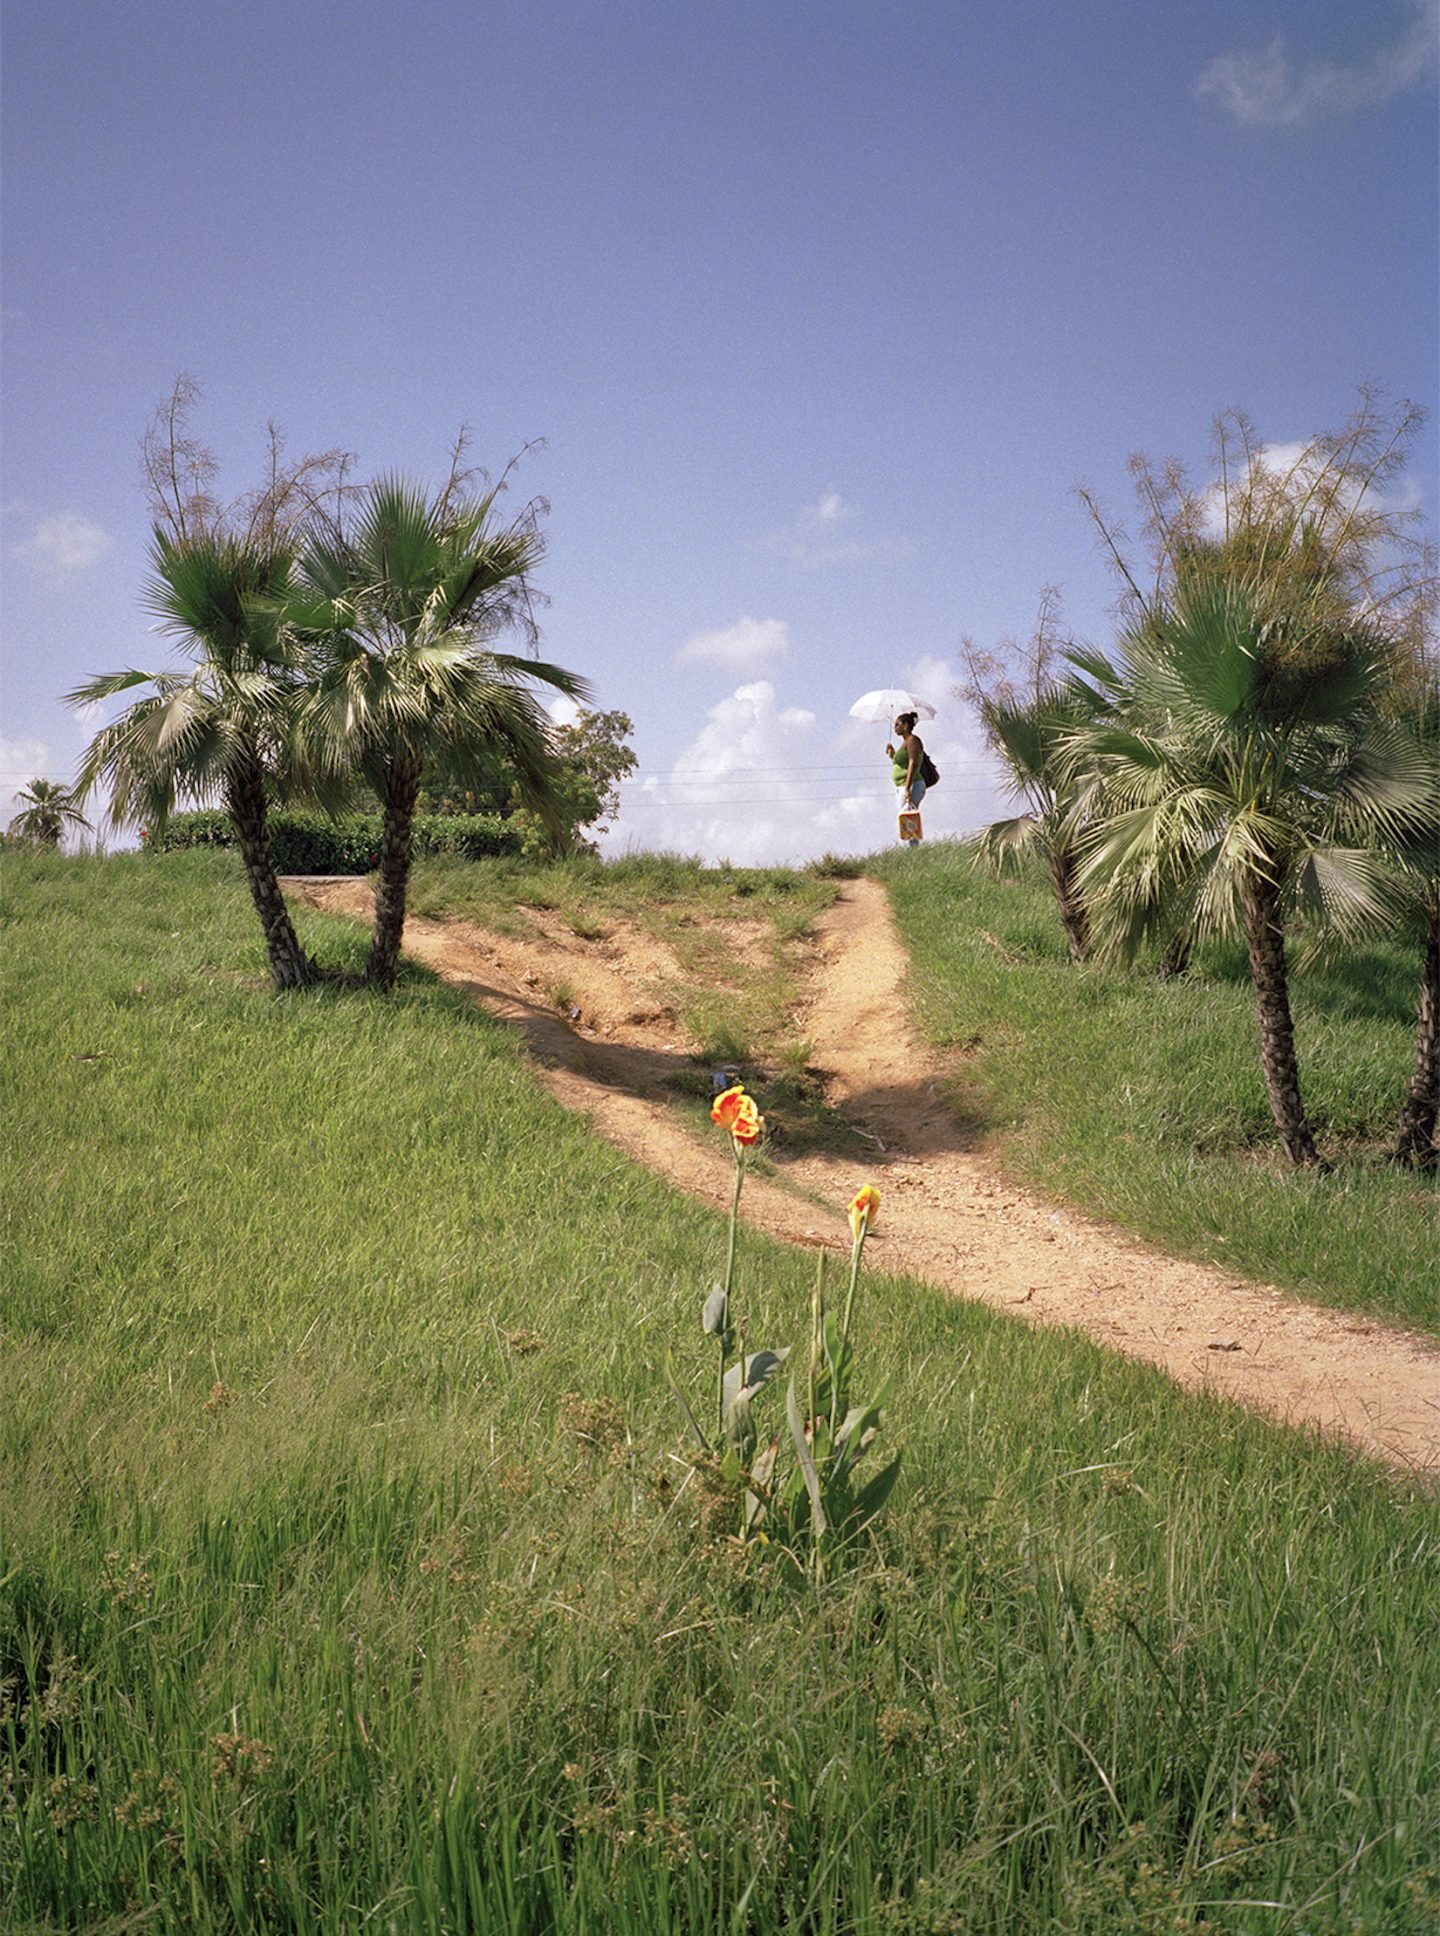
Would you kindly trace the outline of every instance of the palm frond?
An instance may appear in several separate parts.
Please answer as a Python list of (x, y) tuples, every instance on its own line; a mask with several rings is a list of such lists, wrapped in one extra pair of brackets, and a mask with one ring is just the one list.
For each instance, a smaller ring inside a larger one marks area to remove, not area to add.
[(968, 836), (967, 843), (973, 848), (977, 862), (991, 871), (1002, 874), (1019, 868), (1028, 857), (1041, 849), (1043, 838), (1041, 821), (1034, 815), (1027, 814), (992, 823)]
[(296, 754), (308, 772), (336, 777), (346, 768), (381, 786), (391, 763), (424, 763), (438, 754), (457, 772), (503, 751), (516, 770), (518, 789), (545, 815), (557, 770), (548, 748), (549, 721), (536, 690), (547, 687), (581, 701), (589, 696), (586, 682), (561, 668), (492, 650), (489, 642), (513, 622), (527, 625), (531, 591), (527, 575), (543, 549), (532, 519), (501, 529), (490, 523), (495, 494), (465, 500), (451, 487), (432, 501), (420, 487), (394, 476), (382, 478), (365, 493), (344, 537), (333, 531), (316, 539), (298, 563), (299, 594), (289, 605), (288, 620), (305, 638), (313, 667), (311, 692), (300, 707)]
[(1314, 918), (1342, 942), (1349, 943), (1393, 931), (1404, 901), (1403, 889), (1394, 871), (1373, 848), (1346, 848), (1329, 845), (1304, 846), (1299, 850), (1290, 871), (1286, 905), (1297, 914)]

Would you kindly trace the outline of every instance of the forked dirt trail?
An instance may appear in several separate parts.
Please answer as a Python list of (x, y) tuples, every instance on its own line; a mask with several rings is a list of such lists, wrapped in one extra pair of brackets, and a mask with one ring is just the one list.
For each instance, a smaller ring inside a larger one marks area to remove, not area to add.
[[(744, 1196), (745, 1220), (790, 1243), (850, 1249), (844, 1209), (861, 1181), (877, 1182), (884, 1202), (872, 1241), (875, 1265), (915, 1276), (1036, 1322), (1078, 1327), (1105, 1345), (1160, 1367), (1182, 1385), (1221, 1393), (1291, 1423), (1317, 1426), (1406, 1471), (1440, 1475), (1440, 1350), (1433, 1342), (1354, 1315), (1329, 1312), (1214, 1268), (1172, 1259), (1128, 1237), (1005, 1185), (985, 1157), (970, 1150), (941, 1093), (944, 1070), (910, 1027), (904, 990), (906, 961), (882, 886), (864, 879), (846, 883), (817, 931), (818, 969), (797, 1032), (813, 1045), (812, 1063), (827, 1074), (827, 1100), (874, 1145), (871, 1159), (777, 1156), (777, 1182), (751, 1175)], [(729, 1205), (734, 1172), (724, 1139), (694, 1137), (666, 1103), (670, 1077), (690, 1064), (688, 1046), (663, 1001), (664, 978), (675, 969), (660, 944), (615, 922), (602, 940), (581, 940), (555, 917), (531, 915), (544, 940), (522, 943), (461, 922), (407, 921), (406, 949), (522, 1032), (547, 1084), (562, 1102), (585, 1113), (609, 1141), (720, 1209)], [(316, 907), (369, 918), (371, 893), (363, 880), (294, 880), (285, 884)]]

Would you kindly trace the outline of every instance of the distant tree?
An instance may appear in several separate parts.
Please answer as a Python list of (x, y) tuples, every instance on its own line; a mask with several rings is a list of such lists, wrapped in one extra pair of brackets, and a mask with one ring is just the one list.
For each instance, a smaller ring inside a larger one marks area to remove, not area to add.
[(560, 769), (557, 787), (557, 805), (565, 831), (564, 840), (566, 847), (593, 849), (593, 841), (585, 836), (604, 833), (620, 811), (620, 784), (634, 771), (638, 758), (626, 742), (634, 730), (631, 718), (621, 710), (595, 711), (581, 709), (575, 721), (551, 728), (550, 745)]
[(22, 806), (22, 811), (13, 817), (9, 824), (10, 834), (43, 846), (57, 849), (67, 828), (89, 829), (90, 824), (81, 811), (73, 791), (59, 783), (36, 777), (28, 786), (17, 791), (15, 798)]
[(1064, 642), (1059, 631), (1059, 592), (1048, 586), (1043, 593), (1035, 629), (1024, 647), (1008, 641), (997, 656), (965, 642), (961, 650), (968, 678), (954, 692), (974, 708), (989, 746), (1003, 764), (1013, 798), (1025, 808), (1019, 815), (992, 823), (971, 836), (979, 861), (993, 872), (1004, 873), (1031, 855), (1041, 857), (1048, 871), (1071, 961), (1084, 962), (1091, 950), (1090, 916), (1078, 878), (1078, 833), (1084, 819), (1085, 777), (1061, 757), (1072, 733), (1092, 716), (1088, 697), (1064, 672)]
[(536, 683), (576, 700), (586, 695), (584, 682), (557, 666), (494, 651), (492, 641), (509, 627), (533, 634), (531, 573), (544, 550), (534, 506), (506, 525), (495, 516), (499, 486), (471, 496), (460, 463), (464, 440), (456, 447), (448, 484), (433, 499), (418, 485), (391, 478), (370, 486), (325, 530), (313, 532), (300, 562), (301, 591), (286, 610), (310, 640), (314, 674), (299, 716), (301, 754), (308, 779), (365, 790), (380, 802), (382, 825), (373, 935), (366, 979), (383, 988), (394, 984), (404, 924), (414, 819), (421, 788), (438, 761), (457, 782), (472, 772), (480, 783), (502, 757), (518, 798), (558, 831), (557, 768)]
[(143, 821), (160, 831), (178, 799), (198, 807), (221, 803), (231, 817), (276, 987), (293, 988), (315, 980), (316, 970), (298, 942), (275, 872), (268, 829), (269, 795), (287, 782), (290, 728), (302, 683), (295, 637), (283, 613), (293, 588), (295, 538), (326, 493), (342, 487), (345, 459), (336, 451), (287, 463), (279, 433), (271, 426), (268, 477), (257, 490), (223, 508), (209, 491), (217, 468), (212, 454), (188, 435), (186, 419), (199, 394), (183, 376), (154, 419), (142, 450), (154, 524), (146, 602), (164, 629), (183, 641), (191, 663), (187, 670), (150, 673), (133, 669), (91, 680), (67, 696), (72, 703), (99, 703), (145, 687), (149, 690), (95, 736), (82, 763), (76, 795), (83, 799), (101, 785), (109, 789), (109, 819), (115, 827)]
[(453, 777), (437, 759), (419, 797), (421, 810), (442, 813), (494, 812), (521, 823), (530, 849), (549, 857), (594, 850), (593, 834), (603, 833), (619, 811), (621, 783), (637, 764), (636, 756), (626, 742), (634, 729), (631, 718), (621, 710), (600, 712), (580, 709), (574, 722), (549, 726), (546, 740), (555, 764), (553, 800), (559, 830), (548, 827), (522, 800), (512, 765), (500, 754), (474, 761), (467, 776)]

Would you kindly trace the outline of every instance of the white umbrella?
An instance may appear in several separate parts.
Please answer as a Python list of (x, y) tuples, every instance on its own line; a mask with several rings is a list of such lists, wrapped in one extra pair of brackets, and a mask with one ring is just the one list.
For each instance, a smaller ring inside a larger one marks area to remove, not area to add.
[(883, 688), (865, 693), (849, 708), (849, 716), (870, 723), (890, 723), (901, 714), (911, 712), (928, 719), (936, 717), (936, 709), (925, 700), (899, 688)]

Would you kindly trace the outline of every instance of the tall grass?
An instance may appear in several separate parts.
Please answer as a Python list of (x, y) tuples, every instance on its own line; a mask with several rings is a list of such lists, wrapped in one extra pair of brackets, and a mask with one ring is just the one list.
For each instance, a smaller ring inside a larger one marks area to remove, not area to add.
[(1440, 1181), (1397, 1169), (1387, 1161), (1412, 1060), (1420, 943), (1378, 945), (1293, 977), (1292, 1000), (1307, 1109), (1333, 1169), (1327, 1174), (1293, 1172), (1280, 1156), (1261, 1073), (1255, 1003), (1242, 948), (1222, 944), (1199, 950), (1186, 977), (1162, 981), (1151, 972), (1069, 965), (1051, 895), (1039, 878), (995, 882), (975, 873), (962, 846), (940, 842), (924, 852), (879, 862), (914, 969), (910, 986), (922, 1026), (933, 1040), (958, 1052), (955, 1102), (1011, 1173), (1188, 1254), (1219, 1261), (1340, 1308), (1370, 1312), (1440, 1334)]
[[(713, 1521), (661, 1371), (665, 1351), (709, 1365), (698, 1309), (720, 1257), (724, 1225), (613, 1153), (547, 1099), (497, 1026), (415, 973), (392, 1000), (332, 991), (272, 997), (238, 875), (224, 859), (190, 856), (95, 863), (4, 856), (7, 1133), (5, 1323), (0, 1397), (0, 1926), (17, 1931), (576, 1932), (1427, 1931), (1437, 1916), (1440, 1516), (1433, 1496), (1054, 1333), (1040, 1335), (903, 1279), (865, 1275), (854, 1329), (869, 1374), (896, 1380), (886, 1442), (905, 1446), (903, 1482), (875, 1544), (829, 1586), (804, 1589)], [(802, 1335), (812, 1261), (746, 1238), (739, 1296), (767, 1341)]]

